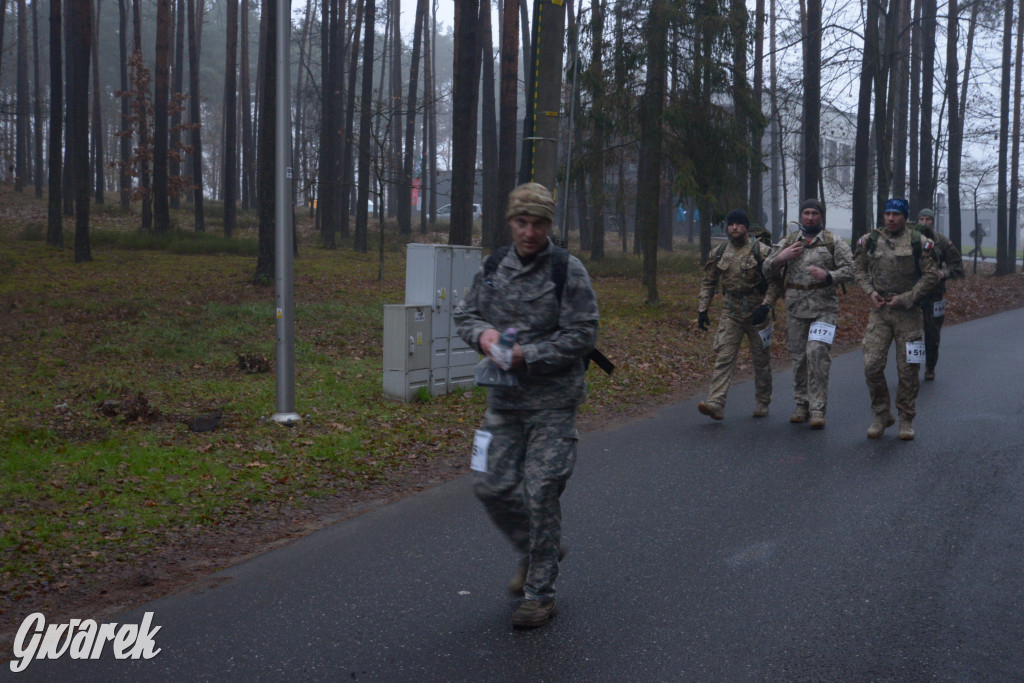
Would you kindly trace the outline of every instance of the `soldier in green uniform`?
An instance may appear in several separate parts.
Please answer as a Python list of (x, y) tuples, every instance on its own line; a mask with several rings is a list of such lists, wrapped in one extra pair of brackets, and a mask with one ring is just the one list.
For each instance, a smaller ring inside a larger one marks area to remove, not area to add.
[(920, 383), (918, 366), (910, 362), (911, 358), (924, 359), (921, 301), (935, 287), (939, 280), (932, 241), (906, 225), (910, 207), (905, 199), (888, 199), (885, 208), (885, 228), (874, 230), (858, 240), (854, 262), (856, 280), (870, 298), (872, 308), (862, 344), (864, 354), (865, 374), (875, 418), (867, 432), (868, 438), (879, 438), (895, 421), (891, 413), (889, 389), (884, 375), (889, 347), (895, 342), (898, 373), (898, 384), (895, 403), (899, 417), (899, 439), (910, 440), (916, 436), (912, 423), (916, 414), (915, 405)]
[(853, 259), (850, 245), (824, 227), (824, 207), (820, 201), (812, 198), (801, 203), (801, 229), (791, 234), (773, 248), (763, 267), (766, 277), (781, 276), (785, 288), (787, 315), (787, 346), (793, 361), (794, 398), (796, 407), (789, 420), (793, 423), (809, 422), (813, 429), (825, 428), (828, 383), (831, 360), (830, 350), (838, 320), (839, 303), (837, 286), (853, 279)]
[(925, 380), (934, 380), (938, 356), (942, 325), (944, 321), (945, 305), (944, 297), (947, 280), (965, 278), (961, 255), (959, 251), (949, 238), (934, 231), (934, 212), (929, 208), (919, 210), (916, 228), (925, 236), (933, 241), (935, 258), (939, 269), (939, 283), (934, 290), (926, 294), (921, 303), (926, 353)]
[[(585, 359), (595, 346), (598, 328), (598, 308), (595, 294), (584, 264), (548, 239), (555, 206), (551, 193), (540, 184), (528, 183), (517, 187), (509, 196), (507, 215), (513, 243), (491, 273), (482, 268), (454, 315), (460, 337), (486, 356), (498, 343), (501, 329), (514, 328), (517, 332), (511, 366), (519, 385), (488, 388), (487, 411), (476, 439), (475, 454), (483, 452), (485, 463), (474, 472), (476, 493), (494, 524), (503, 532), (522, 555), (520, 566), (508, 587), (515, 592), (522, 591), (525, 598), (510, 619), (518, 627), (539, 627), (555, 616), (555, 586), (562, 546), (560, 497), (573, 470), (577, 453), (577, 406), (585, 399)], [(563, 280), (560, 287), (552, 277), (559, 262)]]
[(699, 296), (698, 324), (705, 331), (710, 323), (709, 305), (720, 283), (723, 296), (722, 313), (713, 348), (717, 357), (707, 399), (698, 404), (699, 412), (719, 421), (724, 418), (724, 408), (730, 381), (743, 337), (747, 338), (753, 362), (755, 378), (755, 418), (768, 415), (772, 391), (772, 377), (769, 348), (771, 330), (770, 311), (781, 293), (781, 284), (777, 276), (768, 281), (762, 271), (762, 265), (770, 250), (761, 241), (748, 237), (749, 219), (745, 211), (737, 209), (728, 214), (726, 221), (729, 240), (714, 251), (707, 262)]

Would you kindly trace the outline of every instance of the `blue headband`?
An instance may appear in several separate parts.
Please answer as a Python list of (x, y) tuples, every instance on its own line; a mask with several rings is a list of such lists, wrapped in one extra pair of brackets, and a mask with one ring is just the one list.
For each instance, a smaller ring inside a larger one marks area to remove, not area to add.
[(904, 215), (905, 219), (909, 217), (909, 204), (906, 199), (898, 198), (892, 198), (886, 201), (885, 212), (898, 212)]

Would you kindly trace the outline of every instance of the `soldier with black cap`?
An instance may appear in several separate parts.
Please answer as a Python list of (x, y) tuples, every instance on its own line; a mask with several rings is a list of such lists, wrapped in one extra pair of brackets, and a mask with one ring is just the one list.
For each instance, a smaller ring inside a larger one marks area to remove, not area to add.
[(755, 377), (755, 400), (754, 417), (766, 417), (771, 399), (772, 385), (769, 345), (771, 336), (769, 313), (782, 292), (779, 278), (766, 279), (761, 267), (770, 250), (763, 243), (748, 236), (749, 220), (747, 213), (739, 208), (728, 213), (725, 226), (730, 240), (715, 250), (707, 262), (699, 296), (698, 325), (706, 331), (710, 322), (708, 307), (720, 283), (723, 295), (722, 314), (713, 347), (717, 357), (707, 399), (698, 404), (699, 411), (715, 420), (723, 419), (728, 388), (742, 340), (746, 337), (751, 350)]
[[(598, 330), (598, 306), (589, 276), (582, 263), (549, 239), (555, 204), (550, 191), (538, 183), (526, 183), (511, 191), (506, 214), (513, 243), (490, 273), (484, 266), (454, 313), (460, 338), (489, 357), (506, 327), (517, 330), (510, 366), (518, 381), (516, 386), (493, 386), (488, 389), (487, 410), (474, 442), (474, 489), (491, 519), (521, 554), (520, 564), (508, 587), (525, 598), (510, 619), (514, 627), (541, 627), (555, 616), (555, 584), (562, 554), (560, 497), (573, 471), (577, 452), (577, 407), (585, 399), (585, 360), (594, 348)], [(561, 289), (554, 284), (556, 267), (564, 278)]]
[(939, 282), (936, 288), (923, 297), (921, 303), (926, 354), (925, 373), (925, 380), (934, 380), (939, 348), (942, 325), (944, 321), (945, 305), (944, 297), (947, 280), (957, 279), (965, 276), (960, 252), (948, 237), (934, 230), (934, 212), (929, 208), (923, 208), (918, 213), (917, 225), (913, 226), (934, 243), (934, 254), (939, 270)]
[(838, 298), (837, 285), (853, 280), (853, 257), (851, 247), (824, 227), (824, 205), (817, 199), (807, 199), (800, 206), (800, 230), (789, 235), (774, 248), (763, 265), (766, 276), (781, 276), (785, 288), (787, 313), (787, 345), (793, 361), (795, 409), (789, 420), (793, 423), (805, 423), (809, 418), (812, 429), (825, 428), (828, 382), (831, 359), (830, 351), (838, 320)]

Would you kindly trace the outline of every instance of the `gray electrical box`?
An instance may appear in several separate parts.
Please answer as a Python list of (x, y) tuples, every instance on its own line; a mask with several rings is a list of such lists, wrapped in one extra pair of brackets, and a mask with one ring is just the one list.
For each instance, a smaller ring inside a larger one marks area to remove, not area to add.
[(405, 305), (427, 306), (431, 313), (429, 341), (429, 387), (432, 395), (444, 395), (457, 388), (472, 387), (474, 370), (480, 355), (457, 335), (453, 313), (460, 301), (467, 295), (482, 261), (482, 251), (480, 247), (414, 243), (407, 246)]
[(430, 307), (421, 305), (386, 305), (384, 309), (383, 384), (384, 395), (407, 402), (415, 400), (420, 387), (431, 388), (431, 342), (430, 338), (432, 317)]

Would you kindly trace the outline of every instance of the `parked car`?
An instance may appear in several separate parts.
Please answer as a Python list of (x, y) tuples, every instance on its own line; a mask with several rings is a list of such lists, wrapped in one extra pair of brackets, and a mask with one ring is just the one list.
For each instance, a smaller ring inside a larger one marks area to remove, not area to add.
[[(452, 206), (451, 204), (446, 204), (438, 209), (437, 216), (440, 219), (450, 220), (450, 217)], [(482, 209), (480, 204), (473, 203), (473, 211), (472, 218), (474, 221), (482, 219)]]

